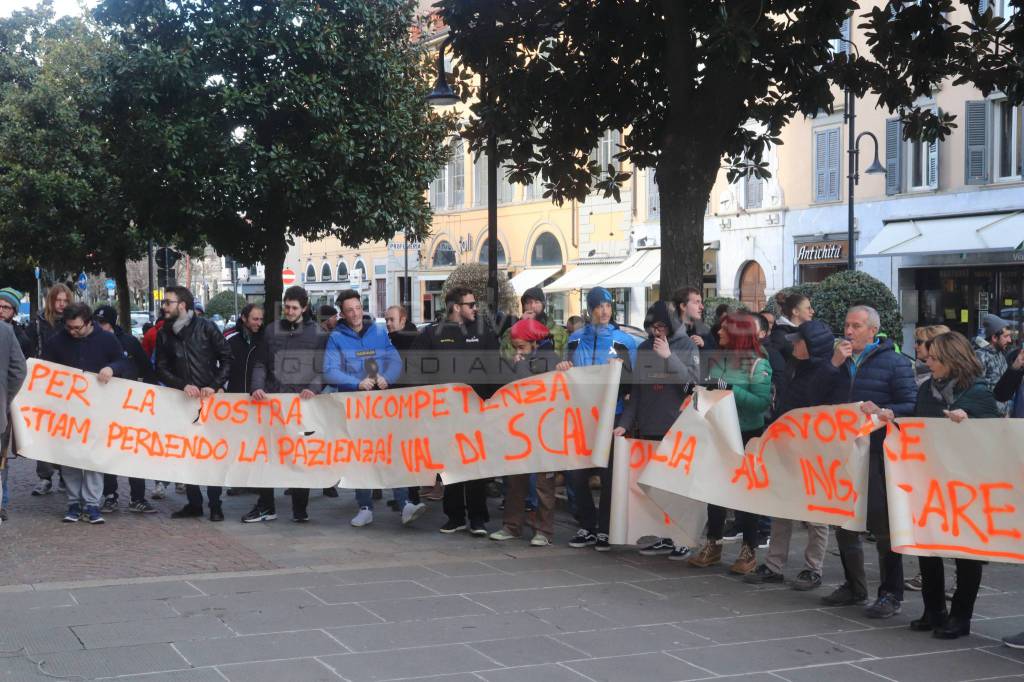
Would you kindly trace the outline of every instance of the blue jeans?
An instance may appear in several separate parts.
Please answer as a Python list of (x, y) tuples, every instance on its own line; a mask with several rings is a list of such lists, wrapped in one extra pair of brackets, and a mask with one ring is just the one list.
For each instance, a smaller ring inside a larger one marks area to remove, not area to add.
[[(365, 507), (371, 510), (373, 509), (372, 489), (356, 489), (356, 499), (360, 508)], [(399, 511), (403, 508), (409, 497), (408, 488), (403, 487), (392, 489), (393, 498)]]
[(0, 470), (0, 478), (2, 478), (2, 501), (0, 501), (0, 506), (6, 508), (9, 503), (8, 474), (8, 468), (6, 467), (2, 470)]

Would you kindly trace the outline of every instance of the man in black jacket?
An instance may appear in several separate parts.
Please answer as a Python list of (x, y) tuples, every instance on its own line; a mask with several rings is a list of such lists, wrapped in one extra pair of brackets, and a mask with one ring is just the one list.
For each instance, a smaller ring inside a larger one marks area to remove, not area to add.
[(226, 333), (225, 337), (231, 350), (232, 356), (231, 368), (227, 386), (227, 393), (252, 393), (251, 382), (256, 350), (263, 334), (264, 311), (262, 305), (250, 303), (243, 307), (239, 315), (239, 319), (234, 329)]
[[(281, 319), (266, 328), (255, 355), (252, 376), (252, 399), (259, 401), (268, 400), (268, 393), (297, 393), (303, 401), (318, 395), (323, 389), (323, 359), (328, 337), (317, 322), (307, 314), (309, 304), (307, 291), (302, 286), (291, 286), (284, 292)], [(244, 524), (277, 519), (273, 488), (260, 489), (258, 500), (254, 508), (241, 519)], [(307, 509), (310, 489), (291, 488), (293, 522), (308, 522)]]
[[(151, 385), (158, 384), (153, 366), (142, 348), (141, 343), (117, 324), (118, 312), (111, 306), (105, 305), (97, 308), (93, 314), (93, 319), (99, 328), (114, 335), (122, 347), (125, 357), (129, 362), (129, 367), (124, 378), (135, 379)], [(145, 498), (145, 479), (129, 477), (130, 503), (127, 509), (136, 513), (155, 513), (158, 511)], [(117, 475), (105, 473), (104, 478), (102, 513), (110, 513), (119, 511)]]
[[(497, 357), (498, 337), (477, 314), (477, 301), (472, 291), (456, 286), (445, 295), (447, 315), (443, 321), (431, 324), (418, 334), (412, 346), (413, 351), (432, 352), (455, 351), (454, 361), (456, 366), (464, 371), (473, 366), (473, 359), (479, 360), (487, 356)], [(439, 531), (448, 534), (467, 529), (467, 514), (470, 534), (485, 538), (489, 535), (485, 525), (489, 518), (487, 506), (487, 478), (445, 485), (443, 507), (448, 520)], [(481, 398), (489, 398), (497, 387), (486, 384), (479, 384), (472, 386)], [(446, 357), (438, 364), (451, 367), (451, 357)]]
[(415, 325), (409, 319), (407, 309), (402, 305), (392, 305), (385, 311), (385, 319), (391, 343), (399, 353), (409, 350), (415, 341), (418, 331)]
[[(157, 336), (156, 349), (156, 370), (159, 381), (169, 387), (184, 391), (188, 397), (204, 399), (223, 389), (230, 373), (232, 357), (229, 345), (216, 325), (208, 319), (195, 315), (193, 294), (183, 286), (167, 287), (162, 305), (165, 322)], [(202, 517), (202, 494), (198, 485), (186, 485), (187, 505), (172, 514), (172, 518)], [(208, 486), (210, 521), (224, 520), (220, 499), (222, 490), (221, 486)]]

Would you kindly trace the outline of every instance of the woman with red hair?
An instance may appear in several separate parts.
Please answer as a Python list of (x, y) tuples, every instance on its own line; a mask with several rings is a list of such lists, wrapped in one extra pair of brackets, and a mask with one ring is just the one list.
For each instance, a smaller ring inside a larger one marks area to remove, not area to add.
[[(766, 354), (760, 345), (758, 321), (748, 313), (737, 312), (726, 315), (719, 332), (719, 351), (710, 368), (709, 381), (716, 382), (720, 388), (730, 388), (733, 393), (739, 417), (739, 423), (744, 443), (761, 434), (765, 426), (765, 415), (770, 406), (772, 370)], [(722, 537), (727, 509), (713, 505), (708, 505), (708, 528), (706, 542), (689, 562), (691, 566), (703, 568), (719, 563), (722, 556)], [(736, 525), (743, 533), (743, 544), (738, 557), (729, 569), (737, 574), (747, 574), (756, 568), (757, 526), (757, 514), (735, 511)]]

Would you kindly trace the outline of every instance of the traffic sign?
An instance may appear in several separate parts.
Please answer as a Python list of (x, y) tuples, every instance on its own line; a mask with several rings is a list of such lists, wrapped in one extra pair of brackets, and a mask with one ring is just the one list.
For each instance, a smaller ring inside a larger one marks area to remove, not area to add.
[(88, 286), (88, 279), (86, 273), (81, 272), (78, 277), (76, 282), (78, 290), (83, 293), (87, 290)]
[(111, 279), (107, 279), (105, 283), (106, 288), (107, 290), (112, 292), (116, 289), (116, 285), (115, 281)]
[(285, 285), (289, 285), (293, 284), (296, 280), (296, 275), (295, 271), (289, 268), (285, 268), (282, 272), (282, 283)]

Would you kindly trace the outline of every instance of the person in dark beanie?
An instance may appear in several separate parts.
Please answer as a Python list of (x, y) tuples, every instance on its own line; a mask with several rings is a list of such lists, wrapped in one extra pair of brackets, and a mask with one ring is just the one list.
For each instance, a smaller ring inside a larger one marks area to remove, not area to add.
[(15, 320), (24, 294), (18, 290), (11, 287), (0, 289), (0, 322), (5, 322), (10, 326), (21, 349), (24, 357), (30, 357), (32, 353), (32, 344), (25, 329), (19, 324)]
[[(158, 385), (154, 369), (140, 343), (135, 337), (127, 333), (117, 324), (118, 316), (116, 309), (108, 305), (97, 307), (93, 314), (93, 319), (100, 329), (114, 335), (123, 349), (124, 355), (131, 365), (124, 378), (138, 380), (151, 385)], [(136, 513), (155, 513), (158, 511), (145, 499), (145, 479), (129, 477), (130, 502), (127, 509)], [(104, 473), (102, 514), (117, 512), (119, 499), (117, 475)]]
[[(547, 342), (561, 358), (564, 354), (568, 338), (567, 330), (548, 317), (545, 311), (546, 297), (541, 287), (530, 287), (521, 295), (522, 319), (533, 319), (545, 325), (549, 331), (550, 338)], [(500, 349), (502, 357), (511, 358), (516, 355), (509, 328), (502, 336)]]
[[(996, 385), (1007, 370), (1008, 364), (1006, 354), (1012, 342), (1012, 323), (993, 314), (986, 314), (981, 317), (981, 332), (983, 340), (978, 339), (974, 353), (984, 369), (982, 379), (990, 390), (994, 390)], [(1009, 406), (1007, 402), (999, 401), (999, 407), (1002, 414), (1007, 415)]]
[[(7, 456), (12, 443), (12, 427), (8, 407), (21, 387), (26, 376), (27, 368), (24, 354), (16, 336), (13, 323), (13, 310), (17, 309), (11, 306), (10, 299), (4, 292), (15, 290), (3, 289), (0, 293), (0, 376), (3, 380), (0, 384), (0, 476), (2, 480), (2, 500), (0, 500), (0, 523), (7, 520), (8, 495)], [(11, 307), (11, 311), (6, 310)]]
[[(569, 338), (566, 355), (567, 359), (557, 366), (562, 372), (572, 367), (607, 364), (615, 359), (624, 362), (620, 381), (620, 397), (616, 405), (616, 417), (623, 412), (623, 397), (632, 383), (631, 373), (636, 363), (636, 345), (634, 340), (613, 321), (613, 296), (604, 287), (595, 287), (588, 292), (586, 300), (590, 318), (587, 325)], [(610, 455), (607, 467), (573, 470), (570, 476), (575, 493), (580, 528), (568, 545), (574, 548), (594, 547), (596, 551), (610, 551), (608, 533), (610, 522), (611, 480), (612, 464)], [(591, 475), (598, 475), (602, 481), (599, 506), (595, 508), (589, 483)]]
[[(671, 314), (670, 304), (657, 300), (648, 311), (643, 324), (650, 337), (637, 348), (637, 364), (633, 372), (633, 382), (622, 412), (616, 420), (615, 436), (624, 436), (636, 431), (641, 439), (661, 441), (679, 415), (679, 410), (691, 386), (700, 380), (700, 364), (698, 347), (690, 337), (686, 326)], [(639, 549), (644, 556), (668, 555), (673, 561), (689, 557), (689, 548), (677, 545), (669, 538), (661, 538)]]
[[(824, 322), (813, 320), (803, 323), (786, 337), (785, 342), (790, 349), (794, 360), (786, 368), (790, 376), (786, 389), (779, 397), (775, 412), (780, 416), (792, 410), (815, 405), (816, 387), (822, 380), (822, 375), (833, 354), (834, 334)], [(789, 519), (773, 518), (771, 522), (771, 542), (766, 560), (751, 573), (744, 577), (745, 582), (755, 584), (784, 582), (783, 570), (787, 561), (794, 522)], [(808, 538), (804, 554), (805, 565), (792, 584), (793, 589), (803, 591), (814, 589), (822, 585), (822, 570), (828, 543), (829, 525), (807, 523)]]
[[(83, 303), (73, 303), (64, 310), (62, 331), (50, 337), (43, 346), (43, 359), (97, 374), (98, 383), (106, 384), (112, 376), (124, 377), (131, 375), (133, 369), (120, 344), (113, 335), (100, 329), (94, 324), (90, 307)], [(103, 489), (103, 474), (67, 466), (62, 466), (62, 472), (67, 490), (68, 510), (63, 520), (67, 522), (76, 522), (84, 517), (90, 524), (103, 524), (104, 520), (100, 508)]]

